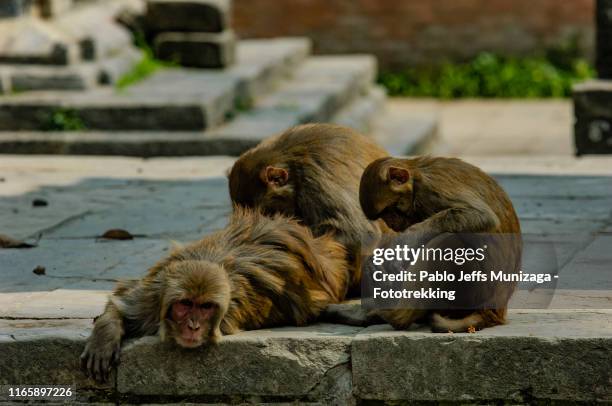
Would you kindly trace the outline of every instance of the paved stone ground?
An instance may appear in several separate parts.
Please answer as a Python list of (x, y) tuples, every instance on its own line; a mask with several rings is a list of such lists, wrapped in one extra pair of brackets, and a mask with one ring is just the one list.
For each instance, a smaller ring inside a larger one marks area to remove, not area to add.
[(438, 129), (441, 141), (433, 152), (437, 153), (456, 155), (489, 155), (502, 156), (549, 155), (570, 156), (573, 152), (573, 123), (572, 102), (568, 100), (519, 100), (513, 101), (491, 100), (442, 101), (422, 99), (405, 99), (395, 98), (392, 103), (395, 108), (411, 114), (437, 114), (439, 121)]
[[(52, 383), (77, 385), (80, 400), (139, 402), (269, 402), (292, 401), (345, 404), (360, 400), (453, 400), (526, 402), (533, 399), (612, 400), (612, 277), (612, 158), (551, 155), (536, 149), (529, 154), (513, 155), (514, 142), (519, 145), (523, 139), (492, 133), (489, 144), (499, 143), (500, 155), (492, 156), (486, 147), (461, 149), (462, 134), (479, 127), (457, 113), (464, 126), (452, 125), (452, 109), (466, 109), (463, 104), (443, 106), (443, 141), (456, 146), (455, 152), (495, 175), (511, 195), (521, 218), (528, 254), (550, 249), (561, 270), (557, 289), (546, 309), (512, 309), (508, 325), (487, 329), (475, 334), (435, 335), (420, 327), (407, 332), (394, 332), (386, 325), (358, 327), (321, 324), (304, 328), (284, 328), (244, 333), (225, 338), (217, 348), (186, 352), (160, 344), (156, 338), (140, 339), (124, 348), (121, 367), (110, 385), (95, 385), (80, 374), (76, 361), (91, 327), (91, 318), (101, 312), (109, 291), (118, 278), (139, 276), (170, 249), (171, 243), (193, 240), (225, 224), (229, 203), (225, 173), (234, 160), (226, 157), (141, 159), (113, 157), (0, 156), (0, 233), (39, 244), (35, 249), (0, 250), (0, 370), (0, 384)], [(124, 228), (136, 236), (134, 241), (101, 241), (98, 237), (110, 228)], [(546, 115), (529, 123), (517, 115), (513, 132), (522, 133), (518, 123), (538, 128), (549, 120)], [(398, 115), (410, 102), (397, 102), (392, 105)], [(46, 267), (45, 276), (32, 273), (36, 266)], [(49, 205), (34, 208), (34, 199), (42, 199)], [(540, 137), (552, 145), (553, 132)], [(349, 311), (358, 312), (357, 304), (348, 304)], [(495, 120), (484, 126), (494, 130)], [(185, 371), (176, 365), (194, 366)], [(559, 108), (554, 104), (539, 110)], [(446, 148), (441, 142), (433, 150)], [(412, 115), (420, 111), (412, 105)]]

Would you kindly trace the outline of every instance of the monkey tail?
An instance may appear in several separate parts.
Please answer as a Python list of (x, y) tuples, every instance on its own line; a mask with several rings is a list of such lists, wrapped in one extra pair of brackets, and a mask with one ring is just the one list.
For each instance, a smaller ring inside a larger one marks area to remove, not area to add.
[(487, 327), (491, 327), (497, 325), (505, 324), (505, 317), (508, 309), (503, 309), (492, 309), (480, 310), (460, 319), (454, 319), (440, 315), (439, 313), (432, 314), (432, 322), (431, 320), (432, 331), (437, 332), (466, 332), (471, 326), (478, 330)]

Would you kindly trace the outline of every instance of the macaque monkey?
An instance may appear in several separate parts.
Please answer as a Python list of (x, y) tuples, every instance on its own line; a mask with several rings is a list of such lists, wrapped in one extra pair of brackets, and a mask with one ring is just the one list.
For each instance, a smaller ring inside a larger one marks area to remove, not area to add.
[(374, 160), (389, 155), (386, 151), (365, 137), (348, 128), (329, 124), (308, 124), (292, 128), (281, 134), (267, 139), (254, 148), (244, 153), (235, 163), (229, 175), (229, 186), (231, 199), (236, 205), (259, 208), (267, 214), (281, 213), (296, 218), (311, 229), (316, 236), (331, 233), (347, 248), (349, 261), (352, 269), (351, 290), (355, 293), (359, 292), (361, 277), (361, 268), (359, 263), (363, 241), (376, 241), (381, 232), (389, 231), (382, 221), (368, 221), (359, 207), (359, 182), (365, 167)]
[[(367, 218), (371, 220), (383, 219), (390, 228), (407, 236), (414, 236), (417, 240), (432, 237), (431, 244), (454, 244), (451, 233), (473, 234), (478, 233), (495, 235), (496, 246), (488, 263), (503, 267), (508, 273), (519, 273), (522, 247), (519, 220), (509, 197), (496, 181), (478, 168), (459, 159), (424, 157), (405, 159), (387, 157), (372, 162), (363, 173), (360, 185), (360, 204)], [(462, 310), (391, 309), (379, 312), (381, 316), (397, 328), (405, 328), (418, 319), (430, 317), (433, 330), (441, 332), (460, 332), (473, 328), (478, 329), (505, 323), (508, 301), (515, 287), (512, 283), (493, 285), (480, 285), (469, 292), (479, 297), (493, 297), (498, 305), (494, 308)], [(495, 290), (491, 292), (476, 291), (488, 288)], [(434, 237), (444, 235), (444, 239)]]
[(215, 343), (223, 336), (242, 331), (282, 325), (301, 326), (313, 321), (329, 304), (340, 302), (348, 282), (348, 275), (345, 249), (331, 237), (326, 235), (315, 238), (309, 229), (296, 221), (279, 215), (270, 217), (248, 210), (235, 210), (227, 227), (175, 252), (152, 267), (142, 279), (120, 283), (110, 298), (103, 314), (95, 319), (93, 331), (81, 356), (82, 367), (93, 379), (106, 380), (112, 367), (118, 360), (122, 339), (159, 334), (162, 341), (170, 341), (188, 349)]

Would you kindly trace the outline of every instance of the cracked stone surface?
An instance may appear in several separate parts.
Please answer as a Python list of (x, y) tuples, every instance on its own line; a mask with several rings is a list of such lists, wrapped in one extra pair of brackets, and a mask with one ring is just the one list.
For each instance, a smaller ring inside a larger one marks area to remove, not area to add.
[[(496, 175), (515, 203), (525, 232), (526, 253), (548, 252), (559, 265), (561, 276), (553, 296), (543, 309), (511, 309), (508, 324), (472, 334), (431, 334), (424, 326), (397, 333), (387, 325), (364, 327), (327, 324), (246, 332), (224, 338), (218, 347), (185, 352), (151, 337), (129, 342), (124, 348), (121, 365), (112, 383), (100, 386), (86, 379), (78, 369), (78, 358), (92, 325), (91, 319), (102, 312), (109, 291), (119, 278), (137, 278), (166, 253), (174, 243), (191, 241), (225, 225), (230, 208), (225, 173), (234, 160), (226, 157), (153, 159), (148, 160), (112, 157), (33, 157), (3, 156), (0, 160), (0, 233), (38, 244), (34, 249), (0, 249), (0, 376), (0, 383), (76, 383), (80, 400), (112, 401), (118, 396), (126, 403), (149, 401), (209, 403), (297, 401), (326, 404), (349, 404), (357, 400), (485, 400), (506, 399), (520, 403), (530, 399), (612, 400), (609, 366), (612, 362), (612, 282), (610, 276), (612, 237), (612, 176), (603, 176), (602, 168), (612, 168), (612, 161), (593, 160), (590, 172), (588, 158), (581, 160), (580, 169), (557, 176), (549, 174), (545, 165), (533, 174), (517, 174), (505, 169)], [(364, 316), (357, 301), (331, 309), (330, 313), (344, 313), (358, 325)], [(107, 229), (124, 228), (136, 237), (129, 241), (107, 241), (99, 238)], [(502, 169), (498, 161), (473, 160), (484, 168)], [(34, 208), (33, 200), (42, 198), (48, 205)], [(32, 273), (36, 266), (46, 267), (44, 276)], [(517, 293), (517, 300), (531, 293), (525, 288)]]

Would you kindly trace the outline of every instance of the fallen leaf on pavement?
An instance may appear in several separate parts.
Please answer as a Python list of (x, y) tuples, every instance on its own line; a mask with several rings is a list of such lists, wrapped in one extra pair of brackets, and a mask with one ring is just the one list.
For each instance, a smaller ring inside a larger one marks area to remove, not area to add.
[(105, 239), (122, 240), (130, 240), (135, 239), (133, 235), (127, 231), (122, 229), (112, 229), (107, 231), (100, 237)]
[(46, 273), (46, 268), (42, 266), (36, 266), (38, 267), (34, 268), (33, 273), (37, 275), (45, 275)]
[(23, 241), (17, 240), (5, 235), (0, 235), (0, 248), (10, 248), (15, 249), (32, 248), (36, 246), (37, 245), (30, 244)]
[(44, 199), (38, 198), (32, 201), (32, 206), (35, 207), (44, 207), (48, 206), (48, 202)]

